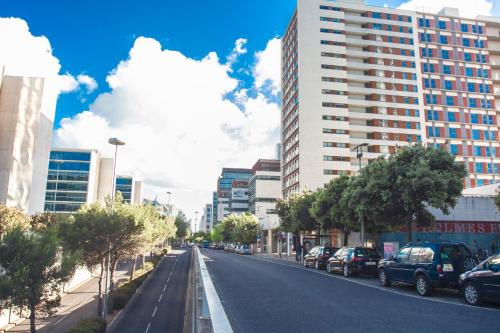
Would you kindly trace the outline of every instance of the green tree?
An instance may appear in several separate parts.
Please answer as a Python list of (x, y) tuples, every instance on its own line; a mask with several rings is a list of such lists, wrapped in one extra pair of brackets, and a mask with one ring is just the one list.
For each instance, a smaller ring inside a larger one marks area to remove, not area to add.
[(224, 240), (223, 239), (222, 231), (223, 227), (222, 224), (219, 223), (211, 230), (210, 235), (210, 240), (214, 243), (219, 243)]
[(29, 227), (29, 221), (27, 217), (21, 209), (16, 208), (12, 207), (8, 207), (0, 202), (0, 239), (2, 239), (3, 235), (8, 231), (18, 227), (24, 229), (22, 230), (27, 230)]
[(287, 199), (278, 201), (276, 208), (281, 221), (281, 226), (283, 230), (297, 234), (302, 231), (308, 231), (317, 230), (320, 226), (316, 218), (311, 213), (311, 209), (316, 198), (316, 193), (309, 190), (304, 191), (304, 192), (292, 195)]
[(0, 265), (6, 272), (0, 276), (0, 285), (4, 291), (0, 294), (3, 300), (12, 305), (21, 307), (26, 306), (30, 309), (30, 329), (32, 333), (36, 332), (36, 316), (50, 315), (54, 313), (54, 309), (60, 304), (60, 290), (62, 283), (67, 282), (73, 273), (76, 263), (75, 257), (65, 251), (60, 250), (60, 243), (54, 228), (47, 228), (39, 230), (32, 230), (28, 232), (19, 227), (6, 232), (0, 244)]
[(255, 215), (248, 213), (244, 213), (235, 216), (235, 226), (233, 230), (233, 235), (232, 237), (236, 242), (244, 244), (255, 244), (259, 227), (257, 218)]
[(88, 206), (84, 205), (70, 218), (61, 225), (60, 231), (64, 248), (69, 251), (74, 252), (78, 252), (81, 254), (79, 264), (87, 268), (91, 271), (98, 270), (99, 274), (98, 283), (98, 298), (97, 315), (102, 317), (102, 286), (105, 264), (108, 254), (108, 234), (107, 234), (109, 219), (109, 213), (101, 204), (93, 204)]
[(358, 195), (350, 198), (359, 202), (358, 215), (363, 215), (366, 219), (371, 220), (374, 229), (380, 229), (384, 223), (393, 226), (400, 226), (406, 224), (408, 232), (408, 240), (412, 241), (412, 224), (415, 223), (419, 226), (429, 226), (435, 221), (434, 217), (427, 208), (432, 207), (440, 210), (446, 215), (454, 206), (463, 189), (463, 180), (466, 175), (466, 171), (463, 165), (454, 161), (454, 156), (443, 149), (436, 149), (418, 144), (407, 147), (385, 159), (379, 158), (362, 171), (357, 188)]
[(327, 230), (331, 228), (336, 228), (342, 230), (344, 233), (344, 245), (347, 245), (347, 241), (349, 233), (354, 230), (358, 230), (358, 224), (353, 217), (352, 211), (346, 196), (353, 180), (347, 175), (342, 175), (332, 180), (322, 189), (317, 192), (315, 200), (312, 205), (310, 211), (313, 216), (318, 222), (323, 230)]
[(190, 222), (182, 211), (180, 211), (175, 218), (175, 225), (177, 229), (176, 234), (176, 238), (183, 240), (190, 237), (191, 236), (190, 227)]

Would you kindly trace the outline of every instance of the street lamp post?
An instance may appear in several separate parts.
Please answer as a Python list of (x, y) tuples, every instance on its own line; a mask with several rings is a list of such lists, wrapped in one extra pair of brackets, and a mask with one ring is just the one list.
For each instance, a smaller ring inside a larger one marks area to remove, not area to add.
[[(117, 155), (118, 146), (122, 146), (126, 143), (116, 138), (109, 138), (108, 143), (115, 146), (115, 152), (113, 164), (112, 188), (111, 197), (110, 213), (113, 214), (113, 208), (115, 196), (116, 177), (116, 173)], [(106, 267), (105, 291), (103, 309), (103, 318), (106, 319), (109, 294), (108, 285), (110, 266), (110, 261), (111, 243), (108, 237), (108, 257)], [(109, 286), (111, 286), (112, 281), (109, 281)]]
[[(358, 173), (360, 173), (362, 168), (362, 164), (361, 159), (363, 156), (363, 147), (367, 147), (369, 143), (362, 143), (353, 148), (352, 151), (356, 150), (356, 155), (359, 161), (359, 168)], [(365, 225), (363, 217), (359, 217), (361, 226), (361, 239), (362, 245), (364, 248), (365, 244)]]
[(165, 193), (168, 194), (168, 201), (169, 217), (173, 216), (172, 215), (172, 208), (170, 204), (170, 199), (172, 192), (168, 191)]
[(195, 211), (195, 222), (194, 229), (196, 233), (197, 226), (198, 212), (199, 211)]

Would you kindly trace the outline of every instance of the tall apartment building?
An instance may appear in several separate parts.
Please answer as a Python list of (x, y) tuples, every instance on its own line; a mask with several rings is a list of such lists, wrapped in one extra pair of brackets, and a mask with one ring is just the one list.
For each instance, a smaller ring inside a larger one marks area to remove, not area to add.
[[(102, 158), (97, 150), (79, 149), (54, 148), (50, 152), (50, 157), (48, 165), (48, 175), (46, 181), (46, 189), (41, 191), (45, 193), (45, 201), (44, 210), (48, 212), (67, 213), (76, 211), (84, 204), (90, 204), (96, 202), (105, 203), (105, 197), (111, 193), (112, 189), (112, 178), (113, 158)], [(116, 176), (116, 190), (121, 192), (126, 202), (142, 203), (142, 182), (134, 181), (132, 177), (126, 176)]]
[(17, 207), (31, 214), (42, 212), (44, 207), (44, 201), (45, 185), (55, 109), (55, 97), (44, 91), (45, 85), (45, 78), (35, 77), (24, 77), (5, 75), (4, 67), (0, 63), (0, 202), (4, 203), (9, 206)]
[(248, 181), (253, 173), (250, 169), (238, 168), (223, 168), (220, 176), (217, 182), (217, 219), (213, 222), (217, 221), (217, 223), (226, 216), (232, 213), (238, 213), (248, 211)]
[(361, 165), (382, 154), (393, 153), (398, 148), (418, 141), (447, 149), (468, 167), (469, 175), (465, 185), (472, 186), (499, 181), (498, 167), (500, 163), (497, 114), (500, 106), (495, 104), (495, 98), (499, 99), (499, 89), (494, 89), (494, 82), (498, 83), (498, 18), (466, 19), (459, 17), (457, 10), (447, 8), (432, 14), (407, 11), (365, 5), (363, 0), (326, 1), (314, 0), (298, 0), (297, 8), (282, 39), (282, 130), (283, 192), (285, 196), (308, 187), (312, 189), (321, 187), (336, 175), (344, 173), (353, 174), (359, 170), (355, 146), (368, 143)]

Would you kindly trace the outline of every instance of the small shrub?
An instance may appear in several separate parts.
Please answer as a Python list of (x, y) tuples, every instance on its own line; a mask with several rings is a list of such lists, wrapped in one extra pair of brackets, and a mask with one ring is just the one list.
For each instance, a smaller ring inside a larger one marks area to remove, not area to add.
[(91, 317), (89, 318), (83, 319), (78, 322), (68, 333), (104, 333), (106, 328), (106, 323), (103, 318), (97, 317)]

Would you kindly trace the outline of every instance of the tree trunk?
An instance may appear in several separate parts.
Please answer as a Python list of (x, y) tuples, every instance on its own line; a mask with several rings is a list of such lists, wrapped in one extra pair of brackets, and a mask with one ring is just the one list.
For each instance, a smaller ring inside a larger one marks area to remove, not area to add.
[(111, 264), (110, 269), (109, 289), (109, 290), (107, 306), (108, 308), (108, 314), (111, 314), (113, 310), (113, 297), (114, 283), (113, 279), (115, 270), (116, 270), (117, 260), (116, 260)]
[(101, 262), (100, 267), (100, 273), (98, 281), (98, 298), (97, 315), (98, 317), (102, 317), (102, 308), (103, 304), (102, 291), (102, 283), (104, 271), (104, 267), (103, 262)]
[(139, 256), (135, 255), (133, 260), (132, 269), (130, 280), (131, 281), (133, 280), (136, 269), (137, 257)]
[(343, 234), (344, 238), (343, 236), (343, 246), (348, 246), (348, 239), (350, 232), (345, 230)]
[(413, 222), (411, 219), (407, 221), (407, 240), (408, 242), (412, 242), (413, 240)]
[(30, 332), (32, 333), (36, 333), (36, 315), (35, 310), (36, 312), (36, 306), (34, 303), (34, 301), (30, 301), (30, 318), (29, 316), (30, 322)]

